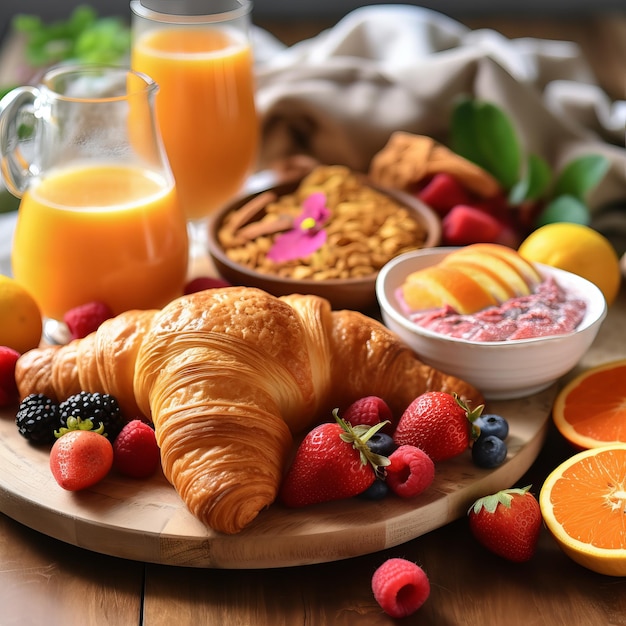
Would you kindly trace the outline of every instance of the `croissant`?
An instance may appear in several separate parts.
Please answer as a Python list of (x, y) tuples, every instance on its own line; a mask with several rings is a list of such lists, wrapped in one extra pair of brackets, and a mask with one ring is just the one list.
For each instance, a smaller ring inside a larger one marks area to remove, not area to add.
[(469, 384), (424, 365), (409, 348), (380, 323), (355, 311), (332, 311), (328, 300), (315, 296), (293, 295), (277, 298), (255, 288), (235, 287), (200, 292), (179, 298), (158, 311), (129, 311), (103, 323), (95, 333), (62, 347), (44, 347), (25, 353), (19, 360), (15, 372), (20, 396), (42, 392), (58, 400), (79, 388), (114, 394), (129, 417), (139, 412), (153, 420), (164, 473), (191, 512), (211, 529), (230, 534), (241, 531), (275, 500), (293, 443), (294, 435), (309, 428), (334, 407), (344, 407), (364, 394), (383, 397), (397, 416), (417, 395), (428, 390), (454, 391), (471, 402), (482, 402), (482, 395)]

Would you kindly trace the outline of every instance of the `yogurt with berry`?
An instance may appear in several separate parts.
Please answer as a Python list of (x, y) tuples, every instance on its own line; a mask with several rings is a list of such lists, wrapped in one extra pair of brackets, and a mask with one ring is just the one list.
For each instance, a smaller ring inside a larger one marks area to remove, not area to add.
[(532, 294), (513, 298), (498, 306), (490, 307), (476, 313), (467, 315), (459, 314), (450, 306), (432, 310), (409, 313), (407, 315), (412, 322), (428, 330), (451, 337), (472, 341), (487, 342), (534, 338), (565, 334), (574, 331), (583, 319), (586, 311), (586, 304), (584, 300), (571, 296), (551, 277), (547, 277)]

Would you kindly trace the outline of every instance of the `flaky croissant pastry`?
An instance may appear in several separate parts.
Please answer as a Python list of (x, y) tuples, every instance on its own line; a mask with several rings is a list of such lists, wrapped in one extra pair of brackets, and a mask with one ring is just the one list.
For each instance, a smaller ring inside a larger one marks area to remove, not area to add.
[(419, 394), (428, 390), (454, 391), (471, 402), (482, 402), (481, 394), (469, 384), (424, 365), (396, 336), (378, 322), (354, 311), (332, 311), (327, 300), (314, 296), (293, 295), (277, 298), (254, 288), (234, 287), (200, 292), (177, 299), (159, 311), (129, 311), (102, 324), (94, 334), (61, 347), (40, 348), (24, 354), (17, 363), (16, 376), (21, 397), (41, 391), (58, 400), (79, 388), (114, 394), (130, 418), (138, 411), (153, 420), (161, 454), (163, 471), (191, 512), (212, 529), (231, 534), (240, 531), (275, 500), (295, 434), (311, 427), (335, 407), (341, 408), (364, 395), (378, 395), (386, 400), (396, 416)]

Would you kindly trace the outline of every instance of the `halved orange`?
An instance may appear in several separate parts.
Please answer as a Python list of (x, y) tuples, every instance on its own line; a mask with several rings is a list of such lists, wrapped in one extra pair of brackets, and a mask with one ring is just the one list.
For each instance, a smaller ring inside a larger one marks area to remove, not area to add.
[(580, 565), (598, 573), (611, 576), (626, 576), (626, 444), (614, 444), (590, 449), (577, 453), (557, 467), (544, 482), (539, 497), (540, 507), (545, 524), (564, 553)]
[(618, 442), (626, 443), (626, 359), (603, 364), (586, 370), (574, 378), (562, 388), (555, 400), (552, 411), (554, 423), (562, 435), (578, 449), (586, 449)]

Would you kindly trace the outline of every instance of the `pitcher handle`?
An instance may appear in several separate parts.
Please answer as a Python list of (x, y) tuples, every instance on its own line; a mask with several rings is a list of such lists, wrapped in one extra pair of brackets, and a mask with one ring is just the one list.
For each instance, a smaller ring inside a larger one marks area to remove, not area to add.
[(21, 197), (28, 186), (30, 180), (35, 174), (34, 165), (25, 155), (22, 149), (28, 142), (33, 142), (37, 122), (34, 104), (40, 93), (37, 88), (30, 86), (22, 86), (14, 89), (0, 100), (0, 170), (3, 181), (9, 191), (17, 197)]

